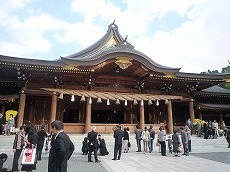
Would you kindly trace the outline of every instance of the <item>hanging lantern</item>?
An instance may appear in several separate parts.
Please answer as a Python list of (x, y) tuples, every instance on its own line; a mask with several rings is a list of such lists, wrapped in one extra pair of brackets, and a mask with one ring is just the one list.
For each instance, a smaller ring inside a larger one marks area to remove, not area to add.
[(136, 105), (138, 104), (137, 100), (135, 98), (133, 104)]
[(71, 102), (74, 102), (75, 100), (75, 98), (73, 94), (71, 97)]
[(169, 102), (167, 98), (165, 101), (165, 104), (168, 104)]
[(110, 105), (110, 102), (108, 98), (107, 101), (107, 105)]
[(92, 98), (90, 96), (89, 100), (89, 104), (92, 104)]
[(119, 99), (116, 99), (116, 105), (119, 105), (120, 103)]
[(141, 101), (141, 106), (145, 105), (144, 104), (144, 101), (142, 99)]
[(153, 105), (152, 100), (149, 99), (148, 101), (148, 105), (152, 105), (152, 103)]
[(102, 101), (100, 97), (98, 97), (97, 102), (98, 103), (102, 103)]
[(61, 99), (63, 99), (63, 93), (60, 93), (58, 98)]
[(86, 101), (85, 98), (85, 96), (82, 96), (80, 100), (81, 101)]
[(159, 101), (157, 99), (156, 103), (156, 106), (159, 106)]
[(127, 100), (125, 100), (125, 104), (124, 102), (125, 106), (127, 106), (128, 102), (127, 104)]

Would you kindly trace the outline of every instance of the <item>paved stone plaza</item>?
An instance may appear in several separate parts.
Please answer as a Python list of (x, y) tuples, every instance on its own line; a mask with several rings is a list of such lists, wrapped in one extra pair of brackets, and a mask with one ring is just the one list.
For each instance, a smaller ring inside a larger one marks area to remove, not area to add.
[[(102, 134), (106, 141), (107, 147), (110, 154), (106, 156), (98, 156), (102, 163), (87, 163), (87, 155), (81, 155), (81, 145), (83, 138), (86, 136), (82, 134), (71, 134), (70, 137), (75, 145), (75, 150), (73, 155), (68, 163), (68, 172), (75, 172), (79, 171), (90, 172), (94, 171), (101, 172), (109, 171), (110, 172), (114, 171), (117, 172), (136, 172), (140, 171), (144, 172), (155, 171), (179, 172), (188, 171), (194, 172), (198, 171), (207, 172), (213, 171), (222, 172), (229, 172), (230, 166), (230, 150), (227, 146), (227, 143), (224, 137), (216, 139), (205, 140), (202, 138), (198, 138), (193, 135), (192, 138), (192, 152), (189, 156), (185, 156), (175, 157), (167, 152), (167, 156), (165, 157), (161, 156), (159, 152), (159, 147), (154, 147), (153, 153), (145, 155), (143, 152), (137, 153), (136, 150), (135, 136), (132, 133), (130, 136), (132, 146), (129, 153), (125, 154), (123, 152), (121, 159), (116, 161), (111, 160), (113, 157), (113, 152), (114, 140), (112, 134)], [(4, 136), (0, 135), (0, 153), (7, 153), (9, 157), (4, 166), (10, 168), (11, 168), (13, 155), (12, 149), (12, 145), (14, 136)], [(39, 161), (37, 165), (37, 172), (47, 172), (48, 156), (44, 152), (42, 156), (42, 161)], [(22, 160), (20, 158), (19, 162)]]

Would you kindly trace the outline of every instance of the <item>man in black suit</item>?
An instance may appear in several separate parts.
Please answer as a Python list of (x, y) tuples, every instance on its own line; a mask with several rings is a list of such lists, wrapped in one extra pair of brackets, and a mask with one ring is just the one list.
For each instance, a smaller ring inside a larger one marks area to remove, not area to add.
[(3, 126), (5, 123), (5, 119), (2, 113), (0, 113), (0, 135), (2, 135), (3, 131)]
[(94, 152), (95, 161), (96, 163), (100, 162), (102, 162), (98, 160), (97, 154), (98, 142), (97, 138), (98, 134), (99, 133), (95, 132), (96, 128), (94, 125), (92, 128), (92, 131), (89, 132), (87, 138), (88, 136), (89, 144), (88, 142), (89, 147), (88, 160), (88, 162), (93, 162), (91, 158), (92, 152)]
[(63, 132), (64, 127), (63, 123), (61, 121), (57, 120), (51, 123), (51, 125), (52, 131), (55, 136), (52, 147), (51, 146), (49, 157), (48, 168), (48, 172), (67, 172), (67, 162), (70, 158), (74, 150), (74, 145), (67, 134)]
[[(114, 152), (114, 158), (111, 160), (120, 160), (121, 156), (122, 142), (123, 136), (124, 138), (124, 133), (121, 129), (121, 127), (122, 126), (118, 125), (116, 130), (114, 132), (115, 143)], [(118, 158), (117, 156), (117, 152), (119, 152)]]
[(45, 130), (45, 126), (43, 124), (41, 127), (41, 130), (37, 132), (38, 137), (37, 146), (37, 160), (41, 160), (42, 149), (43, 149), (45, 137), (46, 139), (48, 135), (47, 134)]

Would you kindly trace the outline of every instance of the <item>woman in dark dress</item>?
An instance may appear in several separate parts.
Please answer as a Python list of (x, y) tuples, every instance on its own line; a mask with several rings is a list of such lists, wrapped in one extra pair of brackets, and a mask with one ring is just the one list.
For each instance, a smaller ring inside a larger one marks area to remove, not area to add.
[(109, 154), (108, 149), (107, 151), (106, 144), (104, 138), (102, 138), (100, 142), (100, 153), (102, 156), (107, 155)]
[(82, 152), (83, 154), (81, 155), (87, 155), (88, 153), (88, 140), (86, 136), (82, 142)]
[(173, 136), (172, 134), (173, 147), (173, 151), (175, 156), (179, 156), (178, 153), (179, 153), (178, 149), (180, 144), (180, 139), (178, 133), (177, 135), (175, 130)]
[[(38, 138), (37, 134), (35, 130), (35, 126), (32, 124), (27, 124), (25, 127), (25, 134), (27, 137), (26, 141), (25, 139), (26, 147), (27, 148), (35, 148), (37, 144), (37, 138)], [(22, 167), (21, 171), (25, 171), (30, 172), (33, 170), (36, 170), (36, 164), (38, 162), (35, 162), (35, 164), (31, 165), (27, 165), (23, 164)]]

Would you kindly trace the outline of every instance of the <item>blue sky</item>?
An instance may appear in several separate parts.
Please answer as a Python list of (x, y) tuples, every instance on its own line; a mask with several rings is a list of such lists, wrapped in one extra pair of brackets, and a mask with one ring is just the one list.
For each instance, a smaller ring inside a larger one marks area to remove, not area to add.
[(222, 67), (226, 67), (230, 58), (230, 11), (228, 8), (230, 5), (230, 1), (226, 0), (219, 1), (215, 0), (132, 0), (30, 0), (0, 0), (0, 54), (18, 57), (38, 59), (53, 60), (58, 59), (62, 56), (71, 55), (89, 46), (98, 40), (106, 33), (108, 26), (115, 18), (115, 23), (118, 25), (120, 34), (124, 37), (128, 34), (128, 41), (138, 50), (144, 53), (156, 62), (162, 65), (176, 68), (181, 67), (181, 72), (195, 73), (199, 73), (203, 71), (218, 69), (220, 71)]

